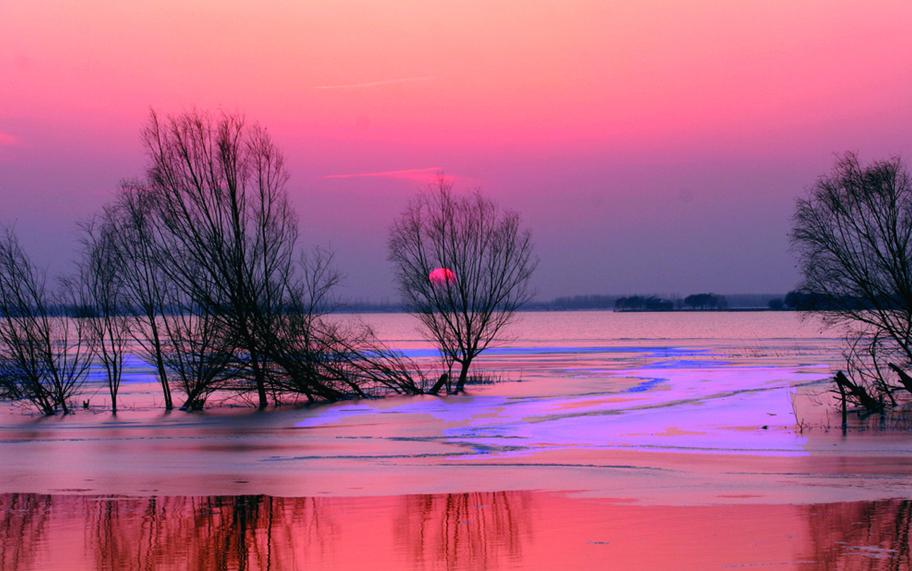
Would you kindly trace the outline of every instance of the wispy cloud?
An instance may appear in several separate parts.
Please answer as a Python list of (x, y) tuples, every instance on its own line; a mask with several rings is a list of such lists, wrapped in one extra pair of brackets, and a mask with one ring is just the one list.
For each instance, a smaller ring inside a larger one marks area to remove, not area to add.
[(368, 172), (348, 173), (325, 175), (323, 179), (345, 179), (368, 178), (381, 178), (398, 180), (425, 181), (435, 179), (442, 174), (443, 168), (435, 166), (433, 167)]
[(326, 175), (321, 178), (334, 180), (368, 178), (377, 178), (426, 183), (437, 179), (443, 172), (443, 168), (436, 166), (431, 167), (370, 172), (348, 173)]
[(323, 90), (334, 90), (357, 89), (380, 87), (405, 83), (422, 82), (434, 79), (433, 75), (426, 75), (424, 76), (418, 76), (395, 78), (367, 82), (363, 82), (342, 84), (334, 84), (314, 86), (314, 89)]

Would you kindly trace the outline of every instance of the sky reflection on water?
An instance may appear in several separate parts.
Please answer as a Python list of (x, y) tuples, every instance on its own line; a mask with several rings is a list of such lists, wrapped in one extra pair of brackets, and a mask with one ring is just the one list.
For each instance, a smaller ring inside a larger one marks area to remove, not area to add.
[(332, 498), (252, 496), (159, 496), (146, 497), (0, 494), (0, 569), (42, 569), (338, 569), (601, 569), (606, 568), (677, 569), (746, 568), (820, 569), (909, 569), (912, 504), (908, 499), (805, 505), (759, 505), (690, 507), (639, 506), (617, 501), (529, 491), (514, 491), (357, 498)]

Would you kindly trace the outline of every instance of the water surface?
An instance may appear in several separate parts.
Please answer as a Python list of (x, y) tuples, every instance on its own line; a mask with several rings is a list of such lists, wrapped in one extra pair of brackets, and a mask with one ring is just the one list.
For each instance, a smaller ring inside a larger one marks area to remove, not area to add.
[[(201, 568), (405, 568), (600, 568), (608, 561), (644, 568), (908, 568), (908, 497), (912, 497), (912, 440), (907, 430), (867, 430), (842, 437), (830, 408), (827, 379), (840, 364), (840, 336), (792, 313), (667, 313), (546, 312), (521, 314), (506, 343), (486, 353), (477, 366), (502, 382), (471, 386), (466, 396), (391, 398), (257, 412), (233, 403), (197, 414), (163, 413), (150, 368), (134, 358), (120, 400), (125, 409), (115, 417), (104, 411), (104, 386), (95, 382), (87, 388), (93, 409), (65, 418), (39, 418), (12, 406), (0, 418), (0, 491), (3, 495), (2, 561), (11, 568), (183, 568), (188, 559)], [(430, 368), (436, 355), (407, 315), (338, 316), (368, 321), (383, 339)]]

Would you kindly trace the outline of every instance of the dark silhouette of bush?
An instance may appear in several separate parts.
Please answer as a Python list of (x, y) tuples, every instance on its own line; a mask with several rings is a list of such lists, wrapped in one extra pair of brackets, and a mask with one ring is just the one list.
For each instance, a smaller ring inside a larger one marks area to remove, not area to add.
[(689, 295), (684, 299), (684, 306), (692, 309), (707, 310), (717, 310), (726, 308), (728, 305), (726, 298), (723, 296), (710, 293), (701, 293)]
[(656, 296), (647, 296), (636, 295), (618, 298), (614, 306), (616, 311), (670, 311), (674, 309), (674, 302), (670, 300), (660, 298)]

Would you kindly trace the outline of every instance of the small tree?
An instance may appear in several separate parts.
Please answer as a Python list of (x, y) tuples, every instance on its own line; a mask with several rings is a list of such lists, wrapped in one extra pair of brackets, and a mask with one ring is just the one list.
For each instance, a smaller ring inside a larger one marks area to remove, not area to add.
[(113, 261), (119, 273), (124, 304), (133, 321), (130, 331), (142, 358), (156, 368), (166, 411), (174, 408), (164, 356), (164, 345), (167, 340), (163, 325), (166, 308), (165, 294), (171, 284), (162, 266), (163, 256), (156, 233), (156, 226), (161, 222), (157, 219), (153, 193), (144, 190), (140, 182), (128, 182), (123, 184), (115, 202), (104, 209), (103, 218), (108, 227), (113, 245)]
[(126, 310), (122, 266), (119, 262), (114, 227), (110, 222), (100, 218), (85, 225), (83, 240), (84, 251), (77, 278), (68, 284), (72, 291), (77, 292), (80, 309), (83, 313), (97, 358), (103, 366), (110, 396), (112, 413), (117, 414), (118, 394), (123, 374), (124, 358), (131, 333), (131, 319)]
[[(825, 302), (825, 317), (830, 324), (843, 323), (853, 328), (850, 361), (863, 357), (877, 361), (869, 364), (850, 363), (849, 371), (867, 371), (865, 375), (857, 374), (853, 382), (866, 384), (869, 389), (892, 401), (893, 386), (884, 376), (889, 371), (900, 375), (912, 365), (912, 182), (900, 159), (895, 158), (862, 166), (854, 153), (839, 158), (831, 173), (820, 178), (807, 197), (797, 201), (791, 240), (798, 253), (804, 280), (802, 295)], [(786, 304), (798, 303), (786, 297)], [(875, 380), (866, 382), (872, 373)]]
[(47, 288), (44, 275), (32, 264), (12, 230), (7, 230), (0, 238), (0, 381), (8, 385), (4, 391), (10, 396), (28, 401), (44, 414), (50, 415), (60, 411), (66, 414), (70, 412), (69, 400), (78, 392), (84, 381), (91, 363), (92, 347), (85, 319), (66, 310), (73, 306), (74, 297), (59, 295), (55, 297)]
[(455, 196), (451, 183), (442, 178), (428, 192), (418, 195), (392, 227), (389, 242), (389, 259), (393, 263), (402, 294), (409, 308), (420, 320), (430, 338), (437, 343), (445, 363), (459, 363), (460, 370), (455, 392), (463, 391), (472, 361), (498, 338), (515, 313), (531, 296), (528, 284), (536, 264), (529, 232), (521, 229), (518, 213), (503, 211), (477, 191), (464, 196)]

